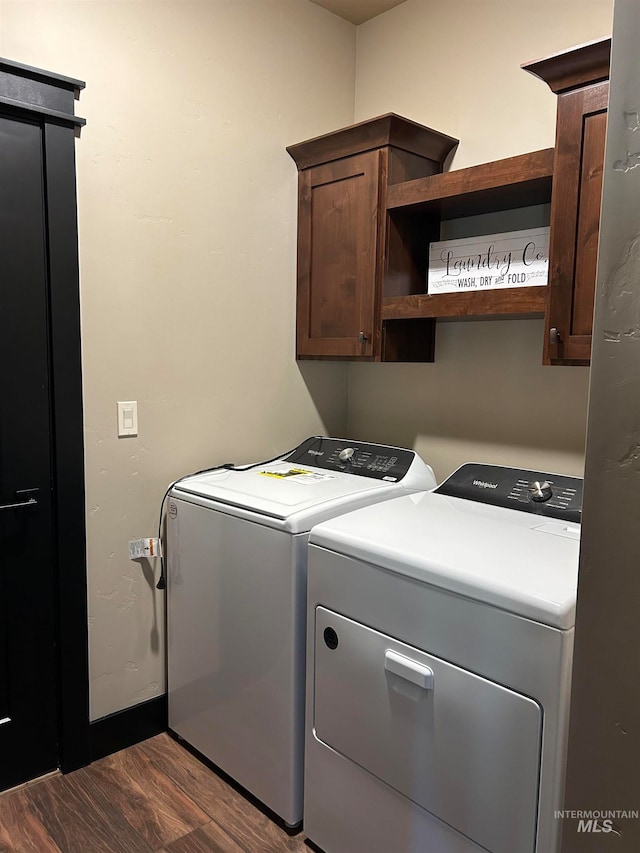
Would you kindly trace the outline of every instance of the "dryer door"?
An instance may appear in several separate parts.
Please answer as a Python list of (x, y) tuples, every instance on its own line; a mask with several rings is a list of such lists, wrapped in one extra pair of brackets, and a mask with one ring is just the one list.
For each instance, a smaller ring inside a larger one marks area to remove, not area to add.
[(492, 853), (528, 853), (535, 848), (542, 717), (541, 707), (533, 700), (319, 606), (316, 610), (314, 732), (317, 738)]

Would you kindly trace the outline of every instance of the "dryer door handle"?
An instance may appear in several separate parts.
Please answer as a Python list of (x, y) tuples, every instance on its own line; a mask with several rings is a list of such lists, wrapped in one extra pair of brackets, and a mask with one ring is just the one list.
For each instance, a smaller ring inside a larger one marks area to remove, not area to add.
[(434, 674), (432, 669), (428, 666), (413, 660), (392, 650), (388, 649), (385, 652), (385, 670), (406, 680), (426, 690), (431, 690), (434, 686)]

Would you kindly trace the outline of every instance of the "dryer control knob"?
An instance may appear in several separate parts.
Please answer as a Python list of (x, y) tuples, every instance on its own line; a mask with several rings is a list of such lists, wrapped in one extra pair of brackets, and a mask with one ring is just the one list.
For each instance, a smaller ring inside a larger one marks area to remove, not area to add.
[(548, 500), (552, 497), (553, 493), (551, 485), (548, 481), (535, 481), (529, 484), (529, 496), (532, 501), (537, 502), (544, 502)]
[(355, 452), (354, 448), (348, 447), (344, 449), (339, 453), (339, 459), (342, 461), (350, 461), (353, 456)]

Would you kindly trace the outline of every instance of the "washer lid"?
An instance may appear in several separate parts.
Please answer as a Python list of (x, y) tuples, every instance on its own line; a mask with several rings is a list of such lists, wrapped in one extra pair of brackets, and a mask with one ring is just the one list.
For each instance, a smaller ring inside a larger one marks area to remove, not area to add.
[(514, 510), (481, 504), (463, 499), (428, 492), (397, 497), (380, 504), (355, 511), (319, 525), (311, 531), (309, 542), (418, 580), (561, 629), (574, 626), (580, 531), (580, 525), (533, 516)]
[(394, 489), (401, 490), (401, 485), (336, 471), (329, 471), (310, 466), (300, 466), (283, 460), (247, 470), (225, 470), (197, 476), (183, 480), (174, 487), (173, 495), (187, 499), (189, 495), (207, 499), (228, 506), (230, 511), (235, 507), (284, 521), (293, 515), (301, 513), (322, 514), (329, 503), (340, 506), (360, 500), (360, 505)]

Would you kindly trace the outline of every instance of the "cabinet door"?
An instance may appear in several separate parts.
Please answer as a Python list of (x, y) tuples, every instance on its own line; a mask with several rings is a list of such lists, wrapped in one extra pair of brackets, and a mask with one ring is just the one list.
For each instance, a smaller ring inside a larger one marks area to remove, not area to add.
[(379, 271), (380, 224), (379, 207), (380, 175), (380, 151), (371, 151), (304, 170), (300, 173), (299, 196), (297, 347), (297, 356), (363, 358), (370, 359), (379, 348), (378, 295), (376, 284)]
[(608, 96), (608, 81), (559, 95), (556, 149), (551, 217), (549, 302), (546, 319), (544, 364), (588, 364), (590, 359), (593, 310), (594, 303)]

